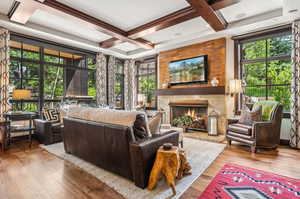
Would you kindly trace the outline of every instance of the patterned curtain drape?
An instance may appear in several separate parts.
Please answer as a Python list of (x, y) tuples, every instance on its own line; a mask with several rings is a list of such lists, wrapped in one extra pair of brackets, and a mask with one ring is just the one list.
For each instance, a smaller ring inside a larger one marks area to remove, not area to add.
[(124, 75), (125, 73), (124, 81), (124, 98), (125, 110), (134, 110), (136, 105), (136, 95), (137, 91), (136, 84), (136, 72), (135, 61), (133, 60), (126, 60), (124, 66)]
[(3, 114), (7, 112), (10, 108), (9, 99), (9, 65), (10, 61), (9, 56), (9, 45), (10, 35), (8, 30), (1, 28), (0, 29), (0, 120), (3, 119)]
[(299, 125), (300, 107), (300, 95), (299, 97), (300, 91), (300, 21), (294, 21), (292, 30), (293, 36), (293, 43), (292, 64), (292, 83), (291, 90), (292, 94), (291, 107), (291, 124), (292, 122), (291, 131), (290, 146), (294, 148), (296, 148), (300, 149), (300, 129)]
[(96, 97), (97, 105), (100, 106), (106, 106), (107, 104), (107, 61), (105, 55), (102, 53), (98, 53), (96, 57)]
[(116, 105), (115, 94), (115, 88), (116, 66), (116, 58), (114, 56), (110, 56), (109, 58), (108, 65), (108, 105), (112, 107), (114, 107)]

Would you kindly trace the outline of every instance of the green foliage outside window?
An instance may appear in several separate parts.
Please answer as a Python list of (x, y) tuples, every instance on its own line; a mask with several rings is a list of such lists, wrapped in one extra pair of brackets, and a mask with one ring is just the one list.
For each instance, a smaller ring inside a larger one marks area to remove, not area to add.
[(292, 75), (291, 62), (290, 58), (292, 45), (291, 44), (291, 35), (285, 35), (281, 36), (242, 44), (243, 55), (242, 57), (243, 75), (246, 82), (246, 86), (245, 91), (246, 96), (256, 97), (260, 99), (264, 99), (273, 100), (277, 101), (283, 104), (286, 112), (290, 109), (290, 100), (291, 94), (290, 87)]

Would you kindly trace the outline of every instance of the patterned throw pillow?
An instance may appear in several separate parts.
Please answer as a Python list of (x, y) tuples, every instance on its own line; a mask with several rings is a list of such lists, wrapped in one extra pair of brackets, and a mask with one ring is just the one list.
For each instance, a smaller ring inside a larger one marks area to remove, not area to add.
[(250, 111), (248, 107), (245, 106), (242, 111), (241, 113), (241, 117), (238, 123), (247, 125), (251, 125), (254, 123), (252, 122), (258, 121), (262, 121), (262, 106), (259, 106), (254, 109), (255, 110)]
[(43, 116), (45, 120), (50, 121), (54, 123), (59, 123), (60, 121), (60, 113), (58, 109), (43, 109)]

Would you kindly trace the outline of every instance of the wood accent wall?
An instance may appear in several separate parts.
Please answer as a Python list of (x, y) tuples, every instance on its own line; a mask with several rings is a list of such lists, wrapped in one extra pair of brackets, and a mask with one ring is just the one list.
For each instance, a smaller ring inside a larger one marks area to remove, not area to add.
[(219, 86), (225, 86), (225, 76), (226, 54), (226, 38), (218, 39), (188, 46), (184, 47), (163, 52), (160, 53), (159, 58), (159, 77), (160, 83), (159, 88), (162, 88), (162, 84), (169, 83), (169, 75), (168, 66), (171, 61), (175, 61), (177, 60), (190, 58), (204, 55), (208, 55), (208, 84), (200, 84), (180, 85), (172, 86), (172, 88), (193, 87), (209, 87), (211, 86), (210, 82), (214, 76), (220, 81)]

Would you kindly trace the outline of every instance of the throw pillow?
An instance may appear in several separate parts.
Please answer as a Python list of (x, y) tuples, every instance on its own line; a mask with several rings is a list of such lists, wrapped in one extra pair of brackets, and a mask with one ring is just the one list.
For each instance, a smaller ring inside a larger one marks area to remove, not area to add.
[(60, 114), (59, 110), (55, 109), (43, 109), (43, 116), (45, 120), (50, 121), (54, 123), (59, 123), (60, 121)]
[(242, 111), (241, 113), (241, 117), (238, 123), (247, 125), (251, 125), (254, 123), (252, 122), (258, 121), (262, 121), (262, 106), (259, 106), (254, 109), (255, 110), (250, 111), (248, 107), (245, 106)]
[(148, 137), (147, 129), (147, 125), (146, 121), (145, 114), (138, 114), (136, 117), (136, 119), (133, 126), (134, 135), (137, 140), (140, 140), (145, 138)]

